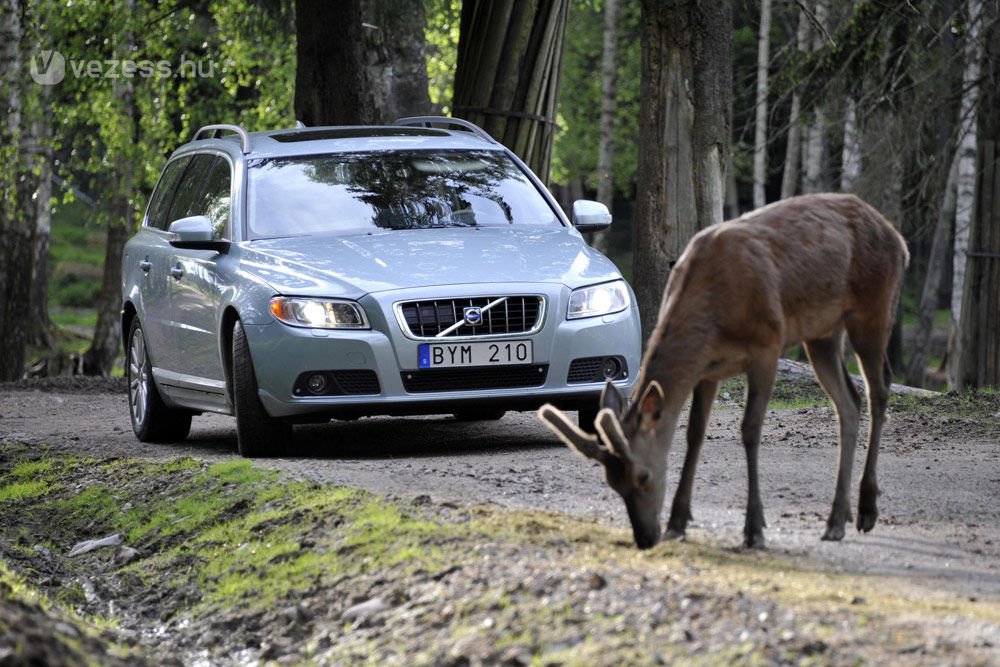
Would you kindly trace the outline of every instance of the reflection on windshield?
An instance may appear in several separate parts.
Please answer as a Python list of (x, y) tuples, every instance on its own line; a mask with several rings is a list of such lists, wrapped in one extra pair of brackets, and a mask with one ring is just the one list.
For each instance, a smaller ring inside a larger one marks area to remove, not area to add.
[(340, 154), (265, 159), (250, 164), (249, 215), (252, 238), (279, 237), (328, 233), (350, 233), (373, 229), (421, 229), (425, 228), (524, 225), (559, 225), (557, 217), (537, 189), (505, 154), (493, 151), (395, 152)]

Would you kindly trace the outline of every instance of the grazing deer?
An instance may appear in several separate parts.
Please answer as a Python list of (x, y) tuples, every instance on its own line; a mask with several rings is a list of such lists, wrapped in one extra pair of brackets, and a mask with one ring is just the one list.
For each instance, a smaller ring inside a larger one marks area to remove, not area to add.
[(849, 485), (859, 426), (861, 401), (842, 360), (845, 331), (864, 373), (870, 413), (867, 460), (860, 486), (857, 530), (869, 532), (878, 518), (876, 464), (891, 379), (886, 356), (896, 302), (908, 256), (904, 240), (887, 219), (867, 203), (852, 195), (814, 194), (782, 200), (733, 220), (709, 227), (694, 236), (670, 275), (656, 326), (650, 338), (631, 406), (610, 382), (606, 385), (595, 425), (597, 436), (585, 433), (552, 405), (542, 406), (537, 415), (574, 450), (603, 464), (608, 484), (624, 498), (637, 546), (642, 550), (657, 544), (661, 532), (659, 517), (665, 494), (667, 456), (684, 401), (693, 394), (687, 434), (687, 451), (667, 527), (667, 539), (682, 537), (690, 517), (693, 478), (719, 381), (739, 373), (747, 376), (746, 406), (741, 428), (749, 478), (744, 546), (763, 548), (765, 523), (758, 480), (758, 452), (763, 419), (774, 384), (779, 356), (790, 346), (802, 341), (821, 385), (834, 404), (839, 422), (839, 464), (835, 494), (823, 540), (841, 540), (851, 516)]

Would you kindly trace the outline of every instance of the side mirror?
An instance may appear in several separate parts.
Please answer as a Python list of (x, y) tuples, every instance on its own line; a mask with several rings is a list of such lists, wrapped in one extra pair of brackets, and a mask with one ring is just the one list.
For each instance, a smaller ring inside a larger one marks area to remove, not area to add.
[(580, 232), (597, 232), (608, 228), (612, 222), (612, 217), (607, 207), (599, 202), (588, 200), (578, 200), (573, 203), (572, 216), (572, 223)]
[(175, 237), (169, 242), (172, 246), (183, 249), (191, 249), (214, 250), (218, 252), (226, 252), (229, 247), (229, 242), (215, 239), (212, 223), (208, 216), (199, 215), (179, 219), (170, 223), (168, 230)]

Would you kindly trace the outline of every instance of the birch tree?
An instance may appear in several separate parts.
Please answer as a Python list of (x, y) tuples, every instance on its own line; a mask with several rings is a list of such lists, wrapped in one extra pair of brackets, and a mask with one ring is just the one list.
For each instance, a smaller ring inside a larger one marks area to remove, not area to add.
[[(826, 156), (826, 112), (822, 100), (816, 100), (812, 108), (810, 120), (806, 129), (806, 140), (803, 146), (803, 191), (809, 193), (827, 190), (824, 173), (824, 163)], [(816, 0), (814, 18), (816, 25), (812, 33), (811, 49), (815, 52), (821, 51), (825, 45), (828, 16), (828, 0)]]
[[(795, 195), (799, 184), (800, 170), (800, 161), (802, 153), (802, 123), (801, 118), (802, 96), (800, 89), (797, 85), (792, 91), (784, 165), (781, 189), (781, 199), (787, 198)], [(796, 52), (800, 59), (807, 50), (811, 37), (811, 26), (805, 9), (800, 7), (796, 37)]]
[(768, 70), (770, 54), (771, 0), (761, 0), (760, 22), (758, 44), (756, 90), (754, 148), (753, 179), (753, 204), (756, 209), (766, 204), (765, 187), (767, 176), (767, 155), (768, 87)]
[[(613, 208), (614, 181), (613, 167), (615, 130), (614, 123), (616, 114), (617, 46), (617, 0), (604, 0), (604, 25), (603, 29), (601, 107), (597, 170), (597, 199), (611, 209)], [(602, 252), (607, 252), (607, 230), (594, 233), (590, 244)]]
[(961, 327), (962, 295), (965, 281), (966, 257), (969, 246), (969, 233), (975, 194), (977, 130), (977, 112), (980, 90), (980, 72), (983, 47), (982, 37), (983, 0), (967, 0), (966, 5), (966, 30), (964, 48), (963, 93), (960, 106), (961, 125), (959, 135), (956, 192), (956, 209), (954, 230), (951, 314), (951, 330), (948, 374), (950, 387), (955, 388), (958, 382), (958, 362), (961, 355), (961, 338), (957, 333)]

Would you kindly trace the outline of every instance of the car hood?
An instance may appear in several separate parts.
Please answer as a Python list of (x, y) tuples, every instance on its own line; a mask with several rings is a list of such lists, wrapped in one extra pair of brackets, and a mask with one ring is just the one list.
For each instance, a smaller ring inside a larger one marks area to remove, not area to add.
[(526, 229), (496, 228), (447, 228), (441, 229), (385, 231), (345, 236), (301, 237), (253, 241), (241, 244), (241, 269), (266, 282), (279, 293), (354, 298), (370, 293), (416, 287), (475, 283), (558, 282), (572, 288), (620, 278), (618, 270), (606, 257), (590, 248), (576, 231), (568, 228)]

